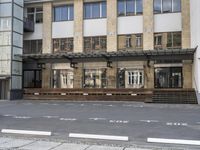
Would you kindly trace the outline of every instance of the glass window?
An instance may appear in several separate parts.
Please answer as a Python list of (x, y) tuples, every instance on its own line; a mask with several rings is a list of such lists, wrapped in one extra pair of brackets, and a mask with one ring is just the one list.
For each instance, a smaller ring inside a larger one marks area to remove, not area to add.
[(84, 72), (84, 83), (83, 87), (86, 88), (106, 88), (107, 86), (107, 79), (106, 72), (107, 70), (103, 68), (104, 69), (85, 69)]
[(73, 5), (67, 5), (65, 6), (58, 6), (54, 8), (54, 21), (66, 21), (73, 20), (74, 18), (74, 9)]
[(23, 49), (23, 53), (26, 54), (38, 54), (42, 52), (42, 40), (26, 40), (22, 43), (24, 44)]
[(136, 14), (142, 14), (143, 12), (143, 1), (141, 0), (136, 0)]
[(35, 22), (36, 23), (42, 23), (43, 21), (43, 8), (42, 7), (39, 7), (35, 8), (27, 8), (27, 18), (30, 20)]
[(103, 2), (99, 2), (85, 3), (84, 6), (84, 17), (85, 19), (102, 18), (106, 17), (106, 3), (104, 0)]
[(107, 15), (107, 9), (106, 2), (102, 2), (102, 16), (104, 19)]
[(92, 6), (92, 18), (100, 18), (100, 4), (98, 3), (94, 3)]
[(132, 47), (132, 43), (131, 40), (132, 42), (131, 38), (132, 40), (131, 35), (127, 35), (126, 38), (126, 48), (131, 48)]
[(155, 34), (154, 39), (154, 44), (156, 48), (162, 46), (162, 34)]
[(7, 45), (11, 45), (11, 32), (0, 32), (0, 45), (5, 45), (3, 46)]
[(126, 75), (125, 80), (125, 88), (142, 88), (144, 85), (144, 71), (142, 70), (137, 70), (127, 69), (125, 72), (125, 77)]
[(163, 8), (161, 8), (162, 4), (161, 2), (163, 1), (159, 0), (154, 0), (154, 13), (161, 13), (163, 11), (161, 9)]
[(73, 38), (63, 38), (61, 39), (53, 39), (53, 51), (56, 52), (72, 52), (73, 50)]
[(180, 12), (181, 10), (181, 0), (173, 0), (173, 12)]
[(136, 47), (139, 47), (137, 48), (142, 47), (142, 36), (140, 35), (136, 35)]
[(125, 4), (124, 0), (119, 0), (118, 3), (118, 16), (125, 16), (125, 6), (126, 2)]
[(23, 83), (23, 87), (26, 88), (41, 88), (42, 84), (42, 75), (41, 70), (25, 70), (23, 73), (23, 81), (24, 79)]
[(11, 18), (0, 18), (0, 31), (12, 30), (11, 29)]
[(130, 15), (134, 15), (135, 11), (135, 0), (127, 0), (126, 7), (126, 15), (129, 16)]
[(106, 50), (107, 44), (107, 40), (106, 36), (100, 36), (102, 37), (96, 36), (98, 37), (85, 37), (84, 40), (84, 50), (87, 51), (100, 50), (104, 50), (102, 51)]
[(91, 8), (90, 4), (84, 4), (84, 18), (87, 19), (91, 18)]
[(172, 0), (163, 0), (163, 13), (168, 13), (172, 12)]

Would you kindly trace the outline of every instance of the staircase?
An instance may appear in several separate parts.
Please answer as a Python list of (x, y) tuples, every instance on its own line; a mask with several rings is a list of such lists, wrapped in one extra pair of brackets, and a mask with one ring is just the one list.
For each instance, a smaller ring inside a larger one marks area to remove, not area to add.
[(194, 89), (155, 89), (153, 92), (152, 103), (161, 103), (178, 104), (197, 104), (197, 99), (196, 94)]

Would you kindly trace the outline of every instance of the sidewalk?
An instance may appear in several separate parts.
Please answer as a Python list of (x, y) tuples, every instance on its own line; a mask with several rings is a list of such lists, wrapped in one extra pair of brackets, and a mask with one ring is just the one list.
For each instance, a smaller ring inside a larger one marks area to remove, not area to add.
[[(0, 137), (0, 150), (154, 150), (154, 149), (138, 148), (133, 148), (135, 147), (130, 148), (122, 147), (101, 146), (97, 145), (88, 145), (80, 144), (64, 143), (48, 141), (36, 140), (35, 138), (34, 140), (30, 139), (24, 139), (5, 137)], [(156, 149), (157, 150), (163, 150), (161, 149)]]

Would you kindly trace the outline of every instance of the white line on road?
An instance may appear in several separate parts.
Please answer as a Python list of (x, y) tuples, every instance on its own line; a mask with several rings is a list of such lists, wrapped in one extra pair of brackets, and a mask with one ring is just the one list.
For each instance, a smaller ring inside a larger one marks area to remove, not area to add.
[(106, 118), (89, 118), (89, 120), (94, 120), (95, 121), (102, 120), (106, 120)]
[(127, 141), (130, 139), (126, 136), (117, 136), (103, 135), (88, 134), (79, 134), (75, 133), (71, 133), (70, 132), (69, 137), (74, 138), (78, 138), (91, 139), (95, 139), (106, 140), (110, 140), (123, 141)]
[(182, 123), (176, 122), (172, 123), (174, 122), (167, 122), (166, 125), (169, 126), (188, 126), (188, 124), (186, 123)]
[(47, 119), (55, 118), (59, 118), (59, 116), (43, 116), (43, 118), (49, 118)]
[(175, 139), (169, 139), (155, 138), (147, 138), (147, 142), (154, 143), (160, 143), (171, 144), (175, 144), (190, 145), (200, 145), (200, 141), (193, 140), (189, 140)]
[(139, 120), (142, 122), (151, 123), (156, 123), (160, 121), (156, 120)]
[(32, 117), (26, 116), (13, 116), (13, 118), (18, 119), (30, 119)]
[(60, 118), (61, 121), (76, 121), (78, 119), (74, 118)]
[(123, 124), (121, 123), (126, 124), (130, 122), (127, 120), (109, 120), (110, 123), (120, 123)]
[(2, 133), (15, 134), (19, 134), (34, 135), (39, 135), (50, 136), (53, 134), (51, 132), (43, 131), (36, 131), (24, 130), (20, 130), (6, 129), (2, 129), (1, 131)]

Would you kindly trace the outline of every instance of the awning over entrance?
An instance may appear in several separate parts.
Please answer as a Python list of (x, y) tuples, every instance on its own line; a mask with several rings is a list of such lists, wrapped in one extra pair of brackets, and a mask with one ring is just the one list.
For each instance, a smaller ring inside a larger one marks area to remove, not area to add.
[(174, 49), (154, 50), (122, 50), (114, 52), (99, 52), (97, 51), (93, 52), (73, 53), (74, 52), (67, 53), (63, 53), (43, 54), (26, 54), (22, 55), (23, 60), (26, 61), (36, 61), (41, 63), (56, 62), (80, 62), (101, 61), (126, 61), (151, 60), (193, 60), (193, 56), (196, 50), (196, 48), (192, 48), (194, 49)]

